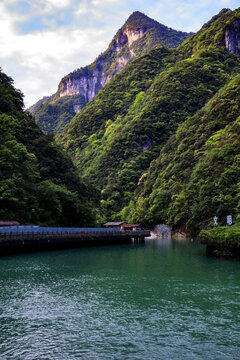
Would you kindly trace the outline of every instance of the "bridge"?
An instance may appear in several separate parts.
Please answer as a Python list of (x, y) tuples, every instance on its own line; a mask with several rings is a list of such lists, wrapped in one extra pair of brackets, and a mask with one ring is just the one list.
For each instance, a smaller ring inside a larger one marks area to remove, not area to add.
[(8, 226), (4, 227), (0, 227), (0, 255), (23, 252), (49, 250), (63, 248), (69, 248), (85, 246), (111, 245), (115, 244), (132, 243), (140, 243), (144, 242), (145, 237), (149, 237), (151, 235), (149, 230), (135, 231), (121, 231), (120, 229), (96, 228), (75, 228), (51, 227), (29, 226)]

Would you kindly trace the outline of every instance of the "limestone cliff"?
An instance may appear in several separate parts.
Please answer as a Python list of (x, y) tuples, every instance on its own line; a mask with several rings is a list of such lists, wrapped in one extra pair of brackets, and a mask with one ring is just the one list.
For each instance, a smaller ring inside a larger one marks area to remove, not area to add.
[(80, 75), (76, 78), (70, 76), (62, 80), (60, 84), (58, 93), (60, 97), (79, 94), (83, 95), (86, 103), (90, 101), (96, 94), (105, 84), (108, 78), (103, 74), (101, 69), (96, 68), (92, 74), (86, 75)]
[(68, 112), (77, 112), (90, 101), (104, 86), (108, 82), (117, 74), (121, 72), (130, 61), (160, 46), (170, 47), (176, 47), (190, 35), (190, 34), (174, 30), (163, 25), (141, 13), (136, 11), (128, 19), (124, 25), (117, 33), (110, 44), (107, 50), (96, 59), (91, 65), (75, 70), (63, 78), (58, 87), (58, 91), (53, 95), (40, 101), (29, 109), (35, 116), (36, 120), (45, 132), (59, 131), (63, 128), (58, 126), (58, 118), (61, 118), (63, 113), (66, 119), (66, 107), (61, 100), (60, 104), (63, 108), (63, 111), (56, 109), (56, 120), (54, 117), (54, 122), (49, 120), (49, 115), (46, 121), (46, 111), (50, 111), (52, 116), (53, 112), (53, 108), (45, 105), (47, 104), (55, 104), (60, 99), (66, 99), (69, 105), (69, 97), (75, 96), (72, 107)]
[(240, 20), (237, 20), (237, 19), (230, 25), (229, 25), (225, 31), (225, 44), (227, 49), (232, 53), (236, 55), (239, 55), (240, 53)]
[[(83, 71), (87, 69), (82, 69), (77, 76), (73, 73), (64, 78), (60, 83), (58, 92), (60, 97), (71, 95), (80, 94), (84, 96), (86, 103), (90, 101), (107, 82), (111, 80), (111, 78), (121, 71), (132, 59), (136, 57), (135, 52), (131, 48), (134, 42), (140, 39), (144, 35), (145, 29), (131, 30), (127, 27), (120, 32), (116, 39), (114, 39), (108, 52), (108, 59), (104, 62), (103, 55), (96, 60), (95, 68), (91, 71)], [(114, 63), (108, 64), (110, 59), (114, 58)], [(120, 51), (125, 47), (127, 47), (124, 54)]]

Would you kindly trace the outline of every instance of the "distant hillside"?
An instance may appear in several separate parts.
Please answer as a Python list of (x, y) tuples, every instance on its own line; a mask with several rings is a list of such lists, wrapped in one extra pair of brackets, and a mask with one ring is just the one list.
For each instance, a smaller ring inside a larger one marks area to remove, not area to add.
[(134, 59), (160, 46), (164, 46), (170, 48), (176, 47), (184, 41), (190, 34), (177, 31), (160, 24), (156, 21), (139, 12), (134, 12), (128, 19), (121, 29), (117, 33), (106, 51), (102, 54), (90, 65), (72, 72), (63, 78), (59, 85), (57, 93), (49, 97), (45, 97), (30, 108), (30, 109), (40, 127), (47, 133), (53, 132), (60, 133), (63, 128), (73, 117), (78, 112), (117, 74), (121, 72), (128, 63)]
[(0, 220), (16, 220), (23, 224), (37, 224), (55, 226), (85, 226), (94, 225), (96, 218), (95, 209), (98, 197), (92, 187), (87, 187), (79, 178), (70, 158), (56, 145), (52, 136), (44, 135), (33, 119), (23, 111), (23, 94), (12, 86), (13, 80), (0, 71), (0, 123), (1, 127), (0, 136)]
[[(240, 50), (240, 9), (233, 11), (225, 8), (196, 34), (175, 49), (158, 48), (128, 64), (125, 69), (107, 84), (64, 129), (57, 140), (71, 153), (82, 177), (87, 179), (101, 190), (102, 198), (102, 210), (106, 220), (114, 219), (136, 221), (148, 225), (165, 222), (177, 228), (184, 227), (192, 231), (209, 223), (216, 213), (223, 218), (230, 211), (234, 215), (239, 207), (237, 187), (231, 183), (230, 177), (235, 184), (240, 183), (238, 170), (232, 169), (238, 160), (238, 143), (234, 149), (227, 150), (238, 132), (237, 123), (239, 114), (238, 93), (238, 85), (240, 69), (240, 60), (238, 55)], [(224, 192), (220, 180), (221, 174), (230, 171), (226, 179)], [(201, 165), (205, 163), (208, 168), (205, 173)], [(218, 170), (211, 169), (215, 160)], [(216, 141), (210, 138), (216, 134)], [(216, 184), (213, 192), (211, 184)], [(183, 141), (180, 135), (182, 131), (184, 136)], [(211, 148), (212, 141), (216, 150)], [(216, 152), (221, 154), (218, 160)], [(224, 129), (224, 134), (217, 132)], [(189, 186), (191, 191), (186, 191)], [(192, 191), (197, 191), (193, 196)]]
[(176, 134), (171, 137), (156, 160), (152, 162), (150, 168), (143, 178), (137, 190), (135, 199), (129, 207), (129, 220), (146, 223), (166, 222), (177, 228), (183, 227), (193, 234), (210, 224), (214, 216), (218, 216), (218, 222), (222, 225), (226, 224), (226, 216), (232, 213), (234, 221), (240, 220), (237, 216), (240, 212), (240, 89), (240, 73), (224, 87), (195, 115), (178, 127)]

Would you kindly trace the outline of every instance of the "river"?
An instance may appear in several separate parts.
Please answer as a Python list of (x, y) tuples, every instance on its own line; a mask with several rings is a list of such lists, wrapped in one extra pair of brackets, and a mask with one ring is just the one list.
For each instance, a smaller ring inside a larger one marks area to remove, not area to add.
[(152, 240), (139, 245), (104, 246), (9, 256), (0, 258), (0, 360), (69, 360), (84, 359), (88, 360), (163, 359), (192, 359), (225, 359), (239, 359), (240, 349), (240, 263), (236, 261), (205, 257), (205, 247), (194, 241)]

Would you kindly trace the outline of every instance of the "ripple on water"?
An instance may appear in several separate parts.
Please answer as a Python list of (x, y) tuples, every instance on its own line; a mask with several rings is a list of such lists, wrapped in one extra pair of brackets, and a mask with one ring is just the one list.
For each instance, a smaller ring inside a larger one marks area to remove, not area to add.
[(240, 268), (239, 263), (208, 259), (201, 252), (201, 248), (192, 243), (178, 244), (169, 242), (162, 245), (148, 242), (145, 246), (124, 246), (84, 249), (25, 255), (0, 259), (0, 341), (1, 360), (31, 360), (120, 359), (228, 359), (238, 359), (239, 347), (239, 299), (240, 287), (239, 282)]

